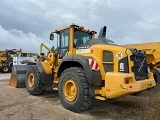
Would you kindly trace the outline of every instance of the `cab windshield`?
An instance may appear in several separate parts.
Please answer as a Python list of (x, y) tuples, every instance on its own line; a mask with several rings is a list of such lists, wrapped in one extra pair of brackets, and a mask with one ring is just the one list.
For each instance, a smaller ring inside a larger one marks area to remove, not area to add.
[(93, 37), (92, 36), (92, 35), (88, 33), (81, 31), (75, 31), (74, 36), (74, 44), (75, 46), (79, 46), (84, 44)]

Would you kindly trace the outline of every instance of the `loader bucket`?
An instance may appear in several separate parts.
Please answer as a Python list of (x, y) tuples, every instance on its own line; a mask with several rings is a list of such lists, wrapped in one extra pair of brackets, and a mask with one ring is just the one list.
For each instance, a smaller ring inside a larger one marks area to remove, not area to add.
[(10, 86), (17, 88), (24, 88), (25, 86), (25, 78), (28, 66), (29, 65), (14, 65), (12, 69), (11, 75), (9, 83)]

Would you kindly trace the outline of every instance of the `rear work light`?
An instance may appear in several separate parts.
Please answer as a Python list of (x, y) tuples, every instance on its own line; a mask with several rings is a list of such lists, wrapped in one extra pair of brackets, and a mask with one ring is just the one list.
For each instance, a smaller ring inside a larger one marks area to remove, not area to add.
[(124, 80), (125, 84), (129, 84), (130, 80), (129, 82), (129, 78), (125, 78)]

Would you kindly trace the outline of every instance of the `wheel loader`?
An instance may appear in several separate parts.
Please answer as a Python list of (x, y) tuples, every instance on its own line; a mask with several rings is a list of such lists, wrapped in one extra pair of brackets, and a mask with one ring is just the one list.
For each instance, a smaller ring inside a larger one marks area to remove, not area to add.
[(86, 29), (82, 26), (73, 24), (56, 30), (50, 34), (50, 40), (54, 40), (55, 34), (57, 38), (57, 47), (54, 51), (50, 52), (46, 55), (41, 52), (40, 61), (33, 64), (27, 66), (27, 71), (25, 77), (25, 85), (27, 90), (29, 94), (34, 96), (39, 95), (50, 89), (58, 90), (59, 97), (62, 104), (65, 108), (74, 112), (79, 112), (88, 109), (92, 104), (94, 98), (101, 100), (105, 100), (118, 98), (124, 96), (142, 91), (149, 88), (154, 87), (156, 84), (152, 73), (148, 71), (148, 65), (146, 61), (146, 54), (142, 51), (140, 52), (135, 49), (131, 49), (116, 45), (113, 41), (106, 39), (106, 25), (100, 31), (98, 38), (95, 37), (96, 32), (91, 30)]
[(19, 50), (14, 49), (8, 50), (7, 49), (5, 50), (0, 51), (0, 71), (4, 73), (10, 72), (12, 68), (13, 64), (13, 55), (15, 55), (17, 53), (23, 51), (21, 49)]
[(134, 44), (122, 45), (125, 47), (132, 48), (136, 48), (137, 50), (141, 50), (145, 51), (146, 56), (146, 60), (150, 69), (151, 72), (153, 72), (155, 80), (156, 80), (157, 85), (160, 85), (160, 42), (153, 42), (149, 43), (144, 43)]

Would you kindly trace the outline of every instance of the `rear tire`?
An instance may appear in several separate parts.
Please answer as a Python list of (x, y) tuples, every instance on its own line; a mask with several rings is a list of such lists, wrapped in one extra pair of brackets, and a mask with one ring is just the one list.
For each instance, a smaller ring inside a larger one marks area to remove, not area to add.
[(8, 73), (10, 69), (9, 70), (9, 66), (5, 65), (3, 67), (2, 65), (1, 71), (4, 73)]
[(28, 92), (30, 95), (34, 95), (34, 96), (42, 94), (45, 90), (43, 89), (42, 84), (40, 78), (40, 73), (37, 67), (35, 66), (30, 66), (28, 69), (27, 74), (26, 72), (26, 77), (25, 82), (26, 88)]
[(156, 72), (152, 75), (154, 75), (154, 79), (155, 79), (157, 85), (160, 85), (160, 73), (158, 71), (154, 71)]
[(58, 84), (58, 91), (60, 99), (60, 100), (62, 104), (65, 108), (74, 112), (79, 112), (87, 109), (91, 106), (93, 98), (90, 94), (89, 91), (89, 84), (84, 72), (83, 68), (73, 67), (69, 68), (66, 68), (68, 69), (64, 70), (60, 77), (60, 80)]

